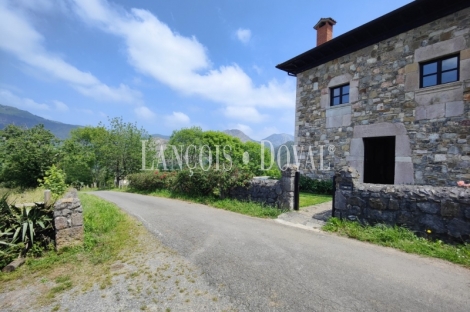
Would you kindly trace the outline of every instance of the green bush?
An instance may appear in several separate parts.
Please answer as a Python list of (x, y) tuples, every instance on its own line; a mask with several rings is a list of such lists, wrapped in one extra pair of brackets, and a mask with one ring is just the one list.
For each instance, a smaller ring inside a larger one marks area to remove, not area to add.
[(317, 194), (323, 194), (332, 195), (333, 193), (333, 185), (332, 181), (328, 181), (316, 180), (310, 178), (304, 175), (300, 175), (300, 179), (299, 184), (300, 191), (309, 192)]
[(56, 199), (65, 193), (68, 187), (65, 181), (65, 173), (54, 165), (52, 165), (46, 172), (44, 179), (38, 179), (38, 181), (43, 188), (51, 190), (54, 199)]
[(128, 175), (128, 180), (130, 181), (129, 186), (131, 189), (139, 191), (153, 191), (159, 189), (168, 189), (172, 188), (176, 175), (176, 171), (171, 171), (169, 172), (156, 170), (155, 172), (145, 172), (132, 174)]
[(130, 182), (129, 186), (132, 190), (149, 192), (157, 190), (166, 189), (191, 195), (202, 196), (222, 196), (232, 188), (239, 185), (245, 185), (254, 175), (246, 170), (234, 167), (230, 170), (216, 170), (213, 167), (206, 171), (199, 168), (191, 170), (187, 169), (179, 171), (163, 171), (147, 172), (132, 174), (128, 176)]
[(246, 185), (247, 182), (253, 178), (253, 174), (248, 171), (233, 167), (231, 170), (226, 171), (224, 170), (216, 170), (213, 168), (207, 171), (201, 169), (187, 170), (189, 169), (182, 170), (178, 172), (175, 180), (173, 189), (178, 192), (182, 192), (190, 195), (203, 196), (223, 196), (233, 187)]

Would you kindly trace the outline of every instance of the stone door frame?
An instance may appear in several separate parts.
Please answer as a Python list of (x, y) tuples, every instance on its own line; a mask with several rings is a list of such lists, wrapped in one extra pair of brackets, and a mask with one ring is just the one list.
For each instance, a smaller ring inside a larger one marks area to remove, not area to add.
[(364, 147), (363, 138), (393, 136), (395, 136), (395, 173), (394, 184), (414, 184), (414, 169), (412, 161), (410, 143), (405, 126), (401, 123), (378, 123), (376, 124), (355, 126), (353, 132), (353, 137), (350, 146), (350, 155), (347, 157), (348, 165), (356, 169), (360, 173), (359, 182), (363, 182), (364, 164)]

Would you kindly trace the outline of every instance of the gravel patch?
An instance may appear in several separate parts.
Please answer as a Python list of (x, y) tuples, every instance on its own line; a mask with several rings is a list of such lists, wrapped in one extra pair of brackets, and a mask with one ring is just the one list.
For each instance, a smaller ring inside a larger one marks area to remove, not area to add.
[[(205, 279), (201, 271), (184, 258), (162, 244), (152, 235), (146, 231), (139, 240), (139, 246), (135, 246), (135, 250), (127, 251), (120, 261), (112, 263), (101, 273), (100, 282), (95, 282), (88, 287), (84, 277), (83, 283), (76, 285), (56, 295), (52, 302), (49, 300), (46, 306), (41, 304), (41, 299), (49, 293), (51, 289), (57, 285), (54, 281), (38, 278), (30, 282), (24, 281), (14, 281), (0, 293), (0, 311), (7, 311), (239, 311), (218, 290), (225, 285), (210, 285)], [(81, 273), (70, 270), (67, 274), (73, 275)], [(94, 276), (88, 278), (94, 281)]]

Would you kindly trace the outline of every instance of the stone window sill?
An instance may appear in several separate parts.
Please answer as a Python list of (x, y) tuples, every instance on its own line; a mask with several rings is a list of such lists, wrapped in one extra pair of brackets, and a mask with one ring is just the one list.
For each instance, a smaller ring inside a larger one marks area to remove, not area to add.
[(415, 95), (422, 95), (430, 93), (435, 93), (449, 91), (454, 89), (458, 89), (462, 87), (463, 81), (455, 81), (457, 82), (448, 83), (419, 89), (415, 91)]
[(334, 106), (326, 106), (328, 107), (325, 109), (330, 110), (340, 109), (345, 107), (349, 107), (353, 104), (351, 103), (345, 103), (347, 104), (342, 104)]

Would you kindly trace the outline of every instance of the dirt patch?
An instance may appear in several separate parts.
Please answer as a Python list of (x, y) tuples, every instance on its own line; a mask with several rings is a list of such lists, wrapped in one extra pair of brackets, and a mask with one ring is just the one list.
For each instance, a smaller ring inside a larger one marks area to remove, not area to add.
[(142, 228), (139, 232), (138, 243), (131, 249), (124, 250), (120, 255), (118, 260), (106, 265), (98, 265), (95, 269), (75, 267), (65, 264), (44, 275), (37, 274), (12, 281), (4, 282), (0, 291), (0, 311), (7, 311), (190, 311), (232, 311), (236, 310), (229, 301), (219, 293), (216, 286), (209, 285), (198, 268), (176, 253), (163, 245), (152, 235)]

